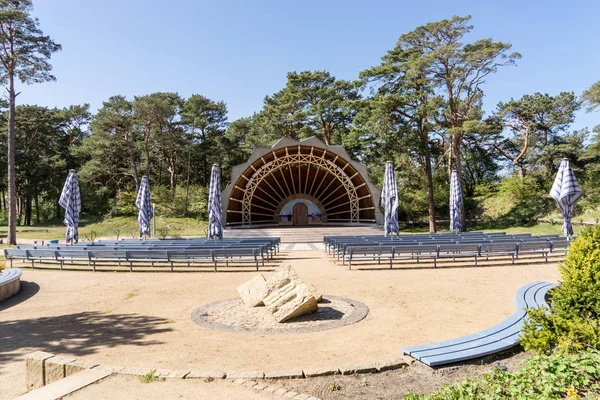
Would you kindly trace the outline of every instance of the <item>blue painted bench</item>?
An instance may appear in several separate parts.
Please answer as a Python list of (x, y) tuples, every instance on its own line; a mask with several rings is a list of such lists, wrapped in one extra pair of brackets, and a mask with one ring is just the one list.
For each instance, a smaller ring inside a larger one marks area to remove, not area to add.
[(517, 311), (504, 321), (486, 330), (459, 338), (430, 344), (404, 348), (402, 352), (430, 366), (439, 366), (481, 357), (508, 349), (518, 344), (521, 331), (526, 315), (526, 308), (533, 307), (547, 306), (545, 299), (547, 292), (557, 286), (551, 283), (538, 281), (529, 284), (519, 289), (516, 295)]
[(0, 271), (0, 301), (5, 299), (15, 294), (19, 291), (20, 287), (20, 279), (23, 272), (18, 268), (8, 268)]

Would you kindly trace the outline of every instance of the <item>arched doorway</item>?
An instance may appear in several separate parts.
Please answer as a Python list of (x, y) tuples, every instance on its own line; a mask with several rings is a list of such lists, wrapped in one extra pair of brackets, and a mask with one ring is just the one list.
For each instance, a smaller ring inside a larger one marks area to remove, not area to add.
[(294, 205), (293, 210), (293, 226), (304, 226), (308, 225), (308, 209), (307, 205), (301, 202), (299, 202)]

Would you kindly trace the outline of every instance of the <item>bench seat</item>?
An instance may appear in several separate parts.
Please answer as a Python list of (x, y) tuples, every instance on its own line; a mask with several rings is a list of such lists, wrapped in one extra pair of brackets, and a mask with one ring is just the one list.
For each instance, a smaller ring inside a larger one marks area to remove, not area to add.
[(526, 317), (526, 308), (547, 306), (545, 299), (546, 293), (557, 285), (546, 282), (534, 282), (519, 289), (516, 296), (517, 311), (505, 320), (492, 327), (473, 334), (458, 338), (426, 345), (415, 346), (404, 348), (402, 352), (430, 366), (436, 366), (455, 363), (462, 361), (481, 357), (508, 349), (518, 344), (522, 327)]

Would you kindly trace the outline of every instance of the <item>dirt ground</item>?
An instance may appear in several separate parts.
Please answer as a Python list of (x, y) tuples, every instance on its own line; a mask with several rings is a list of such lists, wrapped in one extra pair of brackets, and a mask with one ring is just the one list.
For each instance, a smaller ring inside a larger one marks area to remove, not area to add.
[[(400, 357), (402, 347), (448, 339), (475, 332), (496, 324), (514, 312), (514, 295), (520, 286), (536, 280), (557, 282), (559, 275), (555, 263), (544, 264), (539, 258), (521, 261), (514, 265), (505, 262), (495, 265), (482, 263), (479, 267), (449, 263), (446, 267), (434, 269), (424, 265), (391, 270), (349, 270), (318, 250), (286, 253), (285, 259), (275, 266), (292, 265), (303, 279), (312, 283), (325, 294), (347, 297), (365, 303), (370, 310), (366, 318), (356, 324), (326, 331), (292, 335), (267, 335), (221, 332), (199, 327), (190, 318), (192, 311), (200, 305), (218, 300), (237, 297), (236, 287), (254, 276), (256, 272), (184, 273), (101, 272), (57, 271), (24, 269), (22, 292), (0, 304), (0, 399), (9, 399), (24, 391), (24, 354), (37, 350), (72, 356), (103, 364), (136, 367), (237, 371), (271, 371), (347, 365)], [(370, 377), (373, 383), (358, 387), (365, 390), (381, 385), (378, 381), (393, 373)], [(318, 386), (330, 380), (324, 379), (298, 383)], [(319, 397), (328, 398), (316, 389)], [(263, 272), (267, 278), (274, 272)], [(165, 398), (149, 395), (143, 398)]]

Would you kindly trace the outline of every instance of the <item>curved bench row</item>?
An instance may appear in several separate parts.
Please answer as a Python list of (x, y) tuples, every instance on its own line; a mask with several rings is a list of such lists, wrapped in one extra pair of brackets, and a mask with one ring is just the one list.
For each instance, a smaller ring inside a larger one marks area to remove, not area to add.
[(11, 269), (0, 270), (0, 301), (5, 299), (15, 294), (19, 291), (20, 287), (20, 280), (22, 273), (21, 269), (17, 268), (9, 268)]
[(526, 315), (526, 308), (548, 306), (545, 299), (547, 292), (557, 286), (551, 283), (538, 281), (528, 284), (518, 290), (516, 297), (517, 311), (504, 321), (483, 331), (455, 339), (424, 345), (404, 348), (402, 352), (430, 366), (444, 365), (481, 357), (508, 349), (518, 344), (521, 331)]

